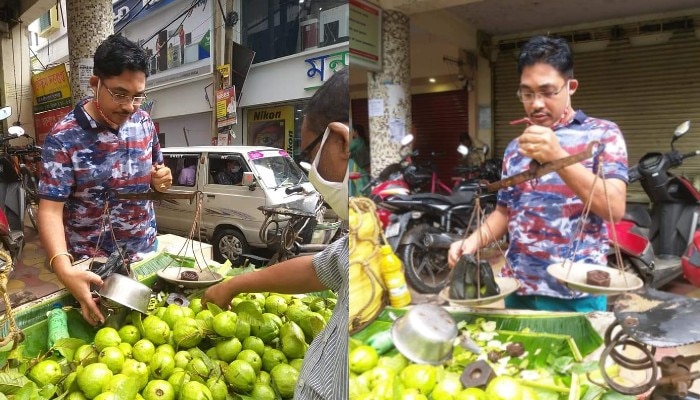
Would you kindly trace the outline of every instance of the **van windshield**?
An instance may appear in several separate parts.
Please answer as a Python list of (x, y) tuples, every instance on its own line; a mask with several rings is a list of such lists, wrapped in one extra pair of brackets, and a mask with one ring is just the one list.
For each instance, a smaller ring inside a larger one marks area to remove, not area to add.
[(263, 182), (264, 185), (269, 188), (275, 188), (285, 186), (291, 186), (309, 182), (305, 174), (287, 154), (285, 151), (275, 150), (273, 151), (256, 151), (248, 153), (252, 165)]

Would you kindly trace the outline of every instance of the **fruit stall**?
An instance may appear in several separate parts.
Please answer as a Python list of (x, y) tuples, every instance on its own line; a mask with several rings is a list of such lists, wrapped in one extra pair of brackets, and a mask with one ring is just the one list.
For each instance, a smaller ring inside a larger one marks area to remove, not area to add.
[[(388, 246), (378, 220), (373, 202), (360, 198), (350, 198), (350, 341), (349, 345), (350, 399), (365, 400), (392, 399), (427, 400), (526, 400), (531, 399), (562, 400), (628, 399), (645, 398), (652, 392), (655, 399), (685, 398), (699, 373), (690, 371), (690, 366), (699, 356), (687, 357), (661, 348), (673, 348), (698, 341), (697, 330), (689, 333), (677, 328), (673, 335), (665, 330), (662, 337), (647, 337), (668, 319), (677, 320), (674, 326), (696, 326), (695, 317), (690, 310), (697, 310), (698, 302), (690, 304), (688, 298), (639, 287), (637, 280), (624, 276), (627, 272), (611, 270), (609, 276), (615, 279), (606, 286), (586, 283), (586, 269), (581, 277), (570, 278), (568, 268), (562, 262), (555, 271), (570, 288), (612, 296), (613, 312), (579, 313), (548, 312), (487, 308), (518, 288), (519, 284), (514, 278), (494, 278), (491, 269), (472, 259), (460, 272), (460, 259), (451, 274), (452, 284), (445, 287), (432, 303), (405, 305), (411, 301), (405, 281), (395, 274), (396, 257)], [(490, 281), (500, 288), (494, 292), (479, 283)], [(657, 349), (662, 349), (667, 356), (656, 356)], [(462, 286), (453, 291), (455, 278)], [(646, 320), (649, 315), (658, 315), (653, 321)], [(594, 271), (606, 269), (596, 265)], [(455, 292), (461, 292), (462, 297), (455, 297)], [(470, 277), (467, 268), (475, 274)]]
[[(310, 342), (325, 326), (335, 305), (335, 296), (329, 292), (301, 295), (286, 295), (271, 293), (238, 294), (232, 301), (230, 310), (223, 310), (213, 304), (202, 307), (201, 298), (204, 290), (213, 283), (239, 274), (253, 272), (255, 267), (247, 264), (233, 269), (229, 262), (222, 264), (210, 261), (203, 267), (193, 258), (161, 252), (151, 258), (131, 265), (134, 285), (149, 288), (144, 304), (129, 304), (125, 297), (119, 300), (104, 292), (107, 280), (97, 295), (112, 308), (101, 308), (108, 318), (104, 325), (94, 328), (85, 322), (73, 297), (65, 290), (8, 311), (4, 318), (2, 337), (9, 340), (0, 350), (0, 399), (131, 399), (162, 400), (287, 399), (292, 397), (305, 352)], [(182, 272), (193, 272), (200, 277), (187, 281)], [(120, 282), (117, 293), (131, 290), (130, 286)]]

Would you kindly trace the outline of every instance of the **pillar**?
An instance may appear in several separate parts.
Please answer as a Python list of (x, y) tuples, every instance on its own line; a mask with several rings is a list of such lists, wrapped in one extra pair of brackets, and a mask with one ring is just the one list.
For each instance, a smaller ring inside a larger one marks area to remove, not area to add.
[[(85, 75), (89, 69), (88, 77), (92, 75), (92, 63), (95, 51), (103, 40), (114, 32), (112, 0), (70, 0), (66, 1), (67, 29), (70, 67), (70, 81), (72, 96), (74, 104), (86, 97), (93, 95), (85, 81)], [(84, 72), (81, 74), (81, 64)], [(83, 79), (81, 87), (81, 75)]]
[(401, 157), (399, 150), (401, 146), (400, 142), (403, 136), (412, 133), (411, 112), (410, 69), (410, 21), (408, 16), (400, 12), (389, 10), (384, 10), (382, 16), (382, 72), (368, 72), (369, 130), (370, 141), (371, 167), (372, 175), (376, 177), (387, 165), (400, 161)]

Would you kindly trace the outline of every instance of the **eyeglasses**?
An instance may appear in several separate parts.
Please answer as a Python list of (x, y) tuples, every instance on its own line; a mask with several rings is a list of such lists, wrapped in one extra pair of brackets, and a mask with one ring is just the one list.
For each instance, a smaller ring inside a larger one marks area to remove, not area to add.
[(124, 104), (140, 106), (147, 98), (147, 95), (139, 96), (132, 96), (114, 93), (105, 85), (104, 86), (105, 88), (111, 96), (115, 103), (124, 105)]
[(309, 162), (308, 158), (311, 152), (320, 142), (323, 138), (323, 134), (317, 136), (314, 140), (301, 151), (297, 157), (298, 162)]
[(543, 99), (547, 100), (551, 99), (556, 96), (567, 86), (569, 81), (567, 80), (559, 89), (555, 91), (533, 92), (529, 90), (519, 89), (516, 94), (520, 101), (527, 104), (534, 102), (538, 97), (542, 97)]

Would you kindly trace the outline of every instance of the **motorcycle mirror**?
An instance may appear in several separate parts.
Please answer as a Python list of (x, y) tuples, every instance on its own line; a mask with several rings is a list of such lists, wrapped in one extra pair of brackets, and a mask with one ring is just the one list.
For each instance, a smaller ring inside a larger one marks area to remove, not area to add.
[(412, 143), (414, 139), (413, 135), (409, 134), (403, 137), (400, 142), (402, 146), (407, 146), (411, 143)]
[(490, 149), (488, 145), (484, 144), (482, 148), (483, 154), (486, 155), (487, 155)]
[(461, 154), (464, 158), (465, 157), (469, 154), (469, 150), (468, 147), (462, 144), (460, 144), (457, 148), (457, 152)]
[(684, 135), (689, 129), (690, 127), (690, 121), (684, 121), (684, 122), (677, 126), (674, 132), (674, 136), (671, 141), (671, 147), (673, 151), (674, 147), (674, 145), (673, 147), (674, 142)]
[(12, 112), (11, 107), (7, 106), (6, 107), (0, 108), (0, 120), (4, 120), (8, 118), (12, 115)]
[(683, 135), (689, 130), (690, 126), (690, 121), (686, 121), (682, 123), (675, 129), (674, 134), (675, 137), (679, 137)]
[(8, 128), (8, 134), (9, 132), (10, 136), (19, 137), (23, 136), (25, 133), (24, 129), (22, 127), (13, 125)]

